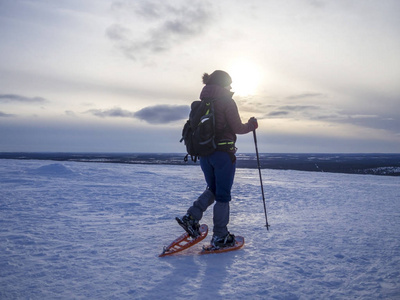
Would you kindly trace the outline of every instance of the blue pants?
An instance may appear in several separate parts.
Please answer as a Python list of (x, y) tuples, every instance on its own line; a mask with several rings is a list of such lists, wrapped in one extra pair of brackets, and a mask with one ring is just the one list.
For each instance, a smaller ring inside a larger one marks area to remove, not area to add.
[(206, 156), (200, 158), (200, 164), (205, 177), (206, 182), (210, 191), (215, 195), (215, 200), (218, 202), (229, 202), (231, 199), (231, 189), (233, 184), (236, 166), (236, 162), (232, 162), (231, 156), (226, 152), (220, 151), (216, 151), (210, 155)]
[(188, 210), (188, 213), (192, 215), (197, 220), (201, 220), (203, 214), (214, 202), (216, 200), (213, 210), (213, 231), (215, 236), (222, 237), (226, 236), (228, 232), (227, 226), (229, 222), (230, 207), (229, 203), (231, 199), (231, 190), (234, 178), (236, 165), (232, 160), (230, 155), (227, 152), (217, 151), (208, 156), (204, 156), (200, 158), (200, 164), (204, 174), (208, 189), (204, 191)]

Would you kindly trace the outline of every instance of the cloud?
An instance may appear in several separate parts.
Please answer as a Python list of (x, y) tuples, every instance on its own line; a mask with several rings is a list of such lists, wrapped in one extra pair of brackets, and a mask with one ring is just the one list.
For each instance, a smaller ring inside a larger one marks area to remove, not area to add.
[(15, 117), (15, 115), (13, 114), (8, 114), (1, 111), (0, 112), (0, 117)]
[(67, 110), (63, 113), (66, 113), (64, 114), (71, 117), (75, 117), (76, 116), (74, 112), (69, 110)]
[(327, 5), (326, 4), (324, 1), (318, 0), (310, 0), (309, 2), (311, 6), (315, 7), (316, 8), (323, 8)]
[(299, 115), (303, 118), (313, 118), (313, 116), (320, 114), (321, 108), (317, 106), (305, 105), (287, 105), (285, 106), (280, 106), (275, 108), (277, 109), (270, 112), (265, 116), (268, 117), (282, 117), (286, 116), (288, 118), (299, 117)]
[[(284, 102), (280, 105), (276, 105), (262, 106), (258, 104), (253, 106), (258, 107), (264, 111), (264, 115), (258, 119), (272, 119), (276, 118), (289, 120), (314, 121), (332, 125), (337, 124), (350, 125), (362, 128), (376, 129), (394, 133), (400, 132), (400, 124), (399, 119), (394, 112), (387, 112), (376, 109), (372, 109), (367, 106), (357, 106), (346, 108), (334, 101), (326, 101), (327, 94), (315, 92), (305, 92), (307, 93), (294, 94), (279, 100), (279, 102)], [(367, 98), (363, 102), (376, 103), (375, 98)], [(291, 103), (297, 103), (292, 105)]]
[(115, 117), (130, 118), (134, 118), (134, 113), (120, 108), (114, 108), (106, 110), (97, 109), (93, 109), (86, 111), (86, 113), (90, 113), (94, 115), (95, 116), (103, 118), (110, 117)]
[(131, 30), (118, 24), (114, 24), (107, 28), (106, 33), (107, 37), (114, 41), (120, 41), (127, 40), (131, 34)]
[(399, 118), (382, 115), (371, 115), (349, 114), (343, 114), (344, 118), (340, 121), (363, 127), (371, 128), (388, 131), (394, 133), (400, 133), (400, 123)]
[(157, 1), (115, 1), (112, 6), (113, 10), (120, 14), (127, 11), (131, 12), (137, 16), (136, 20), (143, 23), (134, 25), (116, 23), (107, 28), (106, 35), (109, 39), (116, 43), (116, 46), (130, 59), (136, 60), (149, 54), (164, 52), (182, 43), (187, 39), (196, 37), (202, 33), (212, 17), (212, 13), (209, 9), (209, 5), (202, 1), (193, 1), (189, 6), (184, 0), (180, 3), (172, 5), (164, 1), (159, 0)]
[(325, 96), (324, 94), (320, 93), (302, 93), (304, 94), (300, 94), (289, 96), (285, 99), (294, 100), (310, 98), (321, 97)]
[(289, 114), (289, 112), (285, 111), (274, 111), (267, 114), (268, 117), (278, 117), (285, 116)]
[(47, 102), (49, 101), (41, 97), (29, 97), (13, 94), (0, 94), (0, 102), (7, 103), (15, 102), (28, 103), (42, 103)]
[(146, 107), (136, 112), (133, 112), (119, 108), (114, 108), (105, 110), (97, 109), (92, 109), (85, 112), (98, 117), (104, 118), (109, 117), (132, 118), (139, 119), (145, 121), (150, 124), (167, 124), (176, 121), (182, 120), (188, 117), (190, 107), (185, 105), (156, 105), (154, 106)]
[(261, 119), (283, 118), (288, 119), (318, 121), (333, 124), (347, 124), (365, 128), (383, 130), (394, 133), (400, 132), (400, 125), (399, 118), (397, 118), (395, 114), (392, 115), (387, 113), (371, 114), (354, 112), (353, 110), (348, 111), (330, 106), (323, 105), (319, 106), (313, 105), (286, 105), (282, 106), (271, 107), (271, 110), (264, 115)]
[(184, 105), (155, 105), (157, 106), (147, 107), (142, 109), (133, 114), (134, 116), (139, 119), (143, 120), (151, 124), (164, 124), (169, 123), (187, 118), (191, 107)]
[(312, 109), (318, 109), (320, 108), (316, 106), (304, 105), (290, 105), (288, 106), (283, 106), (279, 107), (279, 109), (291, 111), (304, 111)]

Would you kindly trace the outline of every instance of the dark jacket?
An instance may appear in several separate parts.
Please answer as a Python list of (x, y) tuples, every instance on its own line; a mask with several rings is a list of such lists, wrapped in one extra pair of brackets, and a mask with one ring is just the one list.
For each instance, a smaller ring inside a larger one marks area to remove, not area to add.
[(236, 134), (246, 134), (253, 130), (253, 127), (248, 123), (243, 124), (240, 117), (235, 101), (232, 99), (233, 93), (224, 88), (217, 85), (206, 85), (202, 90), (200, 96), (200, 100), (214, 100), (215, 121), (216, 137), (216, 142), (218, 143), (226, 141), (231, 141), (236, 142)]

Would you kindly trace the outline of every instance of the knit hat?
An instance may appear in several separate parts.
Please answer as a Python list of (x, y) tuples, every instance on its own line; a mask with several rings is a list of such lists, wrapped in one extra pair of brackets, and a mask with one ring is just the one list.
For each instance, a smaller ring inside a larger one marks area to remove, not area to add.
[(215, 70), (210, 76), (208, 73), (204, 73), (203, 76), (203, 83), (207, 85), (218, 85), (222, 87), (230, 86), (232, 82), (232, 80), (230, 76), (227, 72), (220, 70)]

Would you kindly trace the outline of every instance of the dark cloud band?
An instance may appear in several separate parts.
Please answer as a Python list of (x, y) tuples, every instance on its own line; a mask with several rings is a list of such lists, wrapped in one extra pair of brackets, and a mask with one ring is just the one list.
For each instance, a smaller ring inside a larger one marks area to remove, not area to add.
[(15, 117), (15, 115), (13, 114), (8, 114), (1, 111), (0, 112), (0, 118), (5, 117)]
[(119, 108), (107, 109), (109, 110), (93, 109), (89, 110), (86, 112), (98, 117), (104, 118), (109, 117), (134, 118), (139, 119), (151, 124), (167, 124), (176, 121), (182, 120), (188, 117), (190, 107), (186, 105), (156, 105), (154, 106), (146, 107), (136, 112), (133, 112)]
[(29, 97), (13, 94), (0, 94), (0, 102), (7, 103), (15, 102), (32, 103), (41, 103), (48, 102), (45, 98), (39, 97)]

